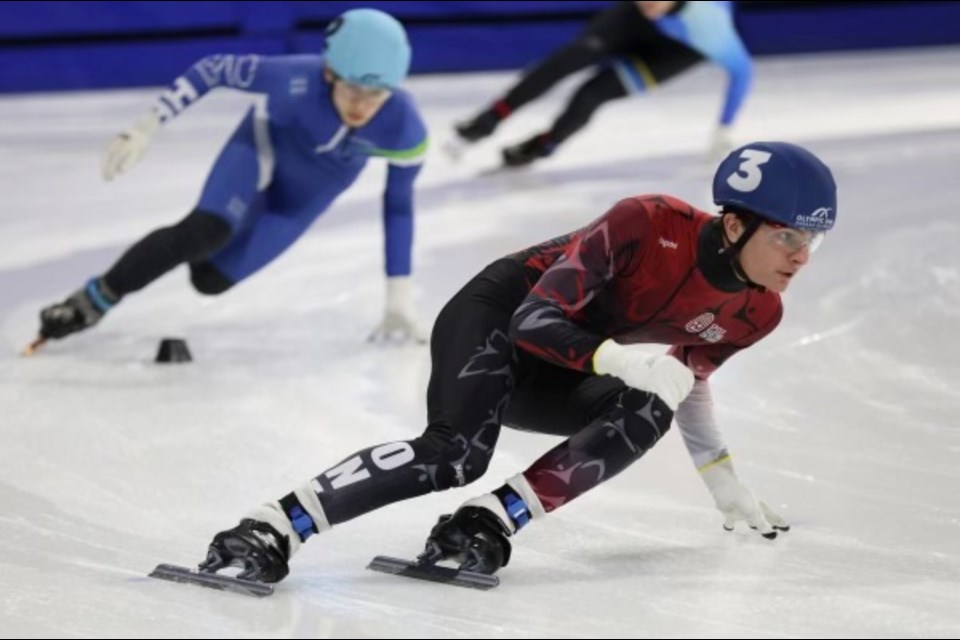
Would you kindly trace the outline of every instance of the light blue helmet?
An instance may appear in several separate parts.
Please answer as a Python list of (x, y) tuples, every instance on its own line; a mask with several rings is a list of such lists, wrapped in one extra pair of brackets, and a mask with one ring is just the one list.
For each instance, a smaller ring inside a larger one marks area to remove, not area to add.
[(396, 88), (408, 74), (411, 58), (411, 50), (406, 33), (401, 23), (388, 14), (375, 9), (364, 8), (347, 11), (332, 22), (326, 30), (326, 59), (328, 67), (341, 78), (353, 84), (364, 86), (391, 89)]
[(736, 149), (719, 165), (713, 181), (714, 201), (719, 205), (747, 211), (765, 218), (791, 227), (817, 232), (827, 231), (834, 226), (837, 214), (837, 188), (829, 168), (811, 152), (797, 145), (784, 142), (755, 142)]

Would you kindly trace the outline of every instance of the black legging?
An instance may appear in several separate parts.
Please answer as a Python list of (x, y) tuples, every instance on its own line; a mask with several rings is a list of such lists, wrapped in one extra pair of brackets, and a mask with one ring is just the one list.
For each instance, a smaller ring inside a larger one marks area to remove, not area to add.
[[(541, 458), (528, 472), (535, 487), (542, 483), (541, 476), (571, 460), (580, 462), (586, 474), (571, 475), (561, 502), (569, 500), (614, 475), (644, 453), (669, 427), (672, 414), (657, 397), (628, 388), (616, 378), (588, 374), (560, 367), (515, 349), (507, 334), (512, 316), (531, 288), (522, 264), (507, 258), (491, 264), (455, 295), (441, 311), (431, 335), (432, 372), (428, 390), (428, 427), (422, 435), (411, 440), (383, 444), (360, 451), (319, 475), (313, 483), (329, 524), (337, 524), (391, 503), (469, 483), (485, 474), (499, 436), (501, 425), (537, 432), (573, 436)], [(622, 439), (607, 433), (610, 427), (623, 433)], [(599, 475), (592, 469), (599, 464), (606, 472)], [(552, 483), (545, 490), (556, 491)]]
[[(633, 2), (620, 2), (599, 13), (575, 40), (558, 50), (526, 72), (518, 84), (507, 93), (503, 100), (512, 112), (540, 96), (565, 77), (590, 66), (611, 61), (613, 56), (623, 56), (635, 59), (646, 68), (657, 83), (662, 83), (695, 65), (702, 60), (701, 54), (681, 43), (666, 36), (640, 14)], [(628, 95), (628, 90), (611, 67), (607, 64), (580, 87), (550, 130), (549, 137), (552, 143), (559, 144), (583, 127), (602, 104)]]
[(607, 67), (600, 71), (578, 89), (564, 110), (554, 123), (549, 132), (549, 139), (554, 144), (560, 144), (586, 125), (600, 106), (609, 101), (629, 95), (613, 68)]
[(611, 56), (627, 52), (645, 42), (657, 42), (664, 38), (639, 12), (632, 2), (620, 2), (595, 15), (578, 37), (526, 71), (520, 82), (507, 93), (503, 101), (514, 111), (540, 96), (562, 79), (578, 71), (606, 60)]
[(103, 275), (103, 279), (110, 291), (120, 297), (141, 289), (180, 264), (189, 263), (191, 268), (191, 282), (199, 292), (207, 294), (218, 294), (230, 288), (234, 284), (205, 260), (225, 246), (232, 236), (232, 228), (222, 217), (196, 210), (175, 225), (155, 230), (130, 247), (112, 267)]

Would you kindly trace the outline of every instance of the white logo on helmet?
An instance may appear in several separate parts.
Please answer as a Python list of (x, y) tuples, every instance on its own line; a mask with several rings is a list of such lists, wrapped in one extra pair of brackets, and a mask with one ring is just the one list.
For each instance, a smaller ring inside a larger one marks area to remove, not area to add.
[(821, 228), (830, 226), (830, 215), (833, 209), (830, 207), (819, 207), (808, 215), (797, 215), (795, 221), (795, 226), (802, 228)]

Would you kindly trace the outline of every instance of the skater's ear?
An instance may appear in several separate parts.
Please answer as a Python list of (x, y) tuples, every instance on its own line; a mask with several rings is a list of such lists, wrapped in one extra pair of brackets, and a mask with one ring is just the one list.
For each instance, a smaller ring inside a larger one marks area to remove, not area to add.
[(725, 240), (730, 244), (736, 243), (740, 238), (752, 220), (754, 216), (747, 212), (729, 209), (724, 209), (721, 214), (721, 223), (723, 227), (724, 235)]
[(325, 66), (323, 74), (324, 78), (327, 83), (331, 84), (335, 81), (337, 77), (334, 73), (330, 68)]

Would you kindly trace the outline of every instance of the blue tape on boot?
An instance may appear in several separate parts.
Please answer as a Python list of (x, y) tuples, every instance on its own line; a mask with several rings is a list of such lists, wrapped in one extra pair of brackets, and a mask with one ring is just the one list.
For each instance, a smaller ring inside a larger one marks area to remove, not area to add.
[(313, 534), (315, 529), (314, 522), (310, 516), (303, 510), (301, 506), (297, 505), (292, 508), (287, 514), (292, 524), (294, 530), (298, 535), (302, 541), (305, 541), (309, 536)]
[(88, 297), (98, 309), (99, 311), (104, 312), (108, 311), (115, 303), (107, 299), (100, 290), (97, 280), (95, 278), (88, 281), (86, 288), (86, 292)]
[(530, 521), (530, 513), (528, 508), (524, 501), (519, 496), (511, 493), (502, 500), (508, 515), (516, 526), (517, 530), (521, 529), (524, 526)]

